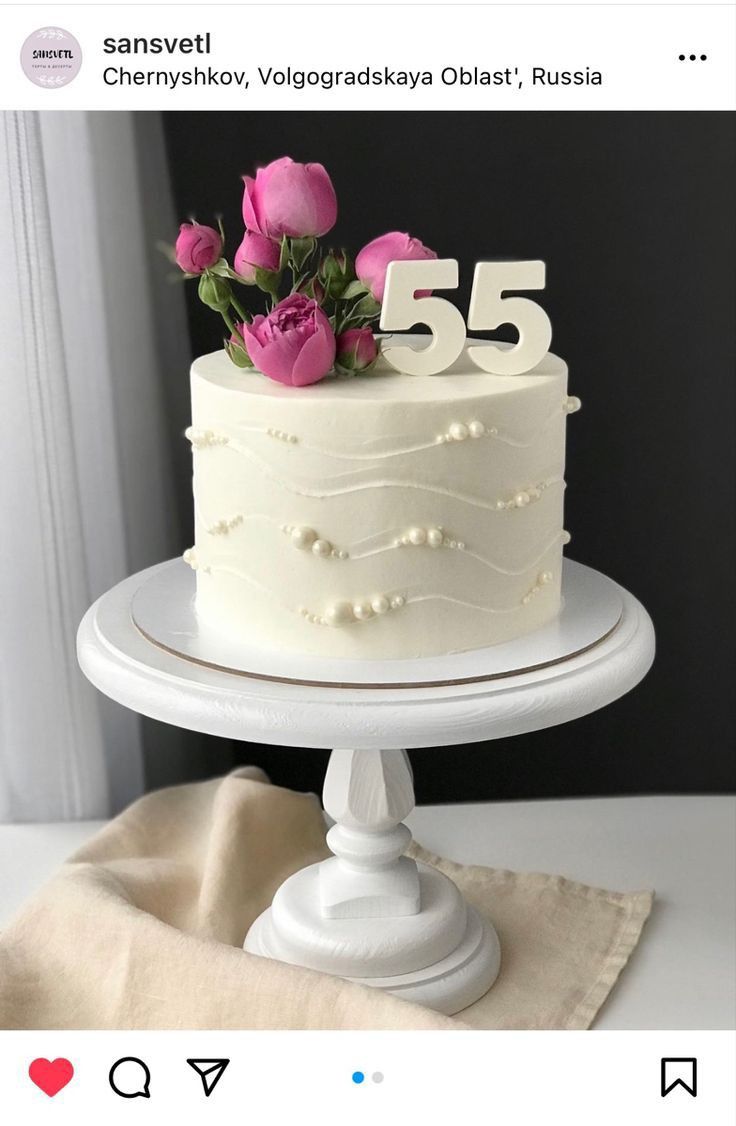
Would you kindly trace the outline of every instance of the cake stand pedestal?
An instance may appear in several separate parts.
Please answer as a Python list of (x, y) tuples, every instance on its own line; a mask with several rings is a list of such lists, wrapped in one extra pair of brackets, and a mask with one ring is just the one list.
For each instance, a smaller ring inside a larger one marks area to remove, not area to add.
[(627, 591), (591, 569), (566, 561), (563, 576), (563, 609), (558, 621), (519, 641), (469, 653), (410, 661), (333, 661), (289, 656), (225, 642), (202, 631), (193, 610), (193, 577), (183, 563), (175, 560), (140, 573), (115, 586), (89, 609), (78, 630), (78, 658), (84, 673), (103, 693), (142, 714), (172, 724), (220, 736), (297, 747), (333, 748), (325, 782), (324, 806), (335, 822), (326, 839), (334, 857), (296, 873), (278, 890), (270, 908), (255, 921), (245, 939), (245, 950), (357, 980), (451, 1015), (472, 1003), (491, 986), (500, 968), (500, 944), (493, 928), (466, 904), (449, 878), (403, 855), (411, 836), (403, 821), (415, 804), (407, 749), (491, 740), (555, 725), (587, 714), (622, 696), (642, 679), (654, 658), (654, 632), (646, 611)]

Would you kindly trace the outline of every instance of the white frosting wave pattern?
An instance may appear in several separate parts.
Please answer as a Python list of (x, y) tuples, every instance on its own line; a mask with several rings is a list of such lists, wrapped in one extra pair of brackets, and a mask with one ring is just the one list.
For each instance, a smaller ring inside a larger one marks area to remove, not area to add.
[[(487, 426), (479, 420), (473, 420), (467, 426), (463, 423), (453, 423), (446, 433), (437, 435), (434, 439), (412, 442), (407, 439), (405, 444), (386, 450), (376, 450), (372, 452), (340, 449), (336, 442), (329, 448), (304, 441), (297, 435), (282, 431), (270, 426), (266, 427), (238, 424), (237, 429), (239, 434), (265, 435), (294, 445), (300, 443), (303, 449), (338, 460), (359, 461), (370, 461), (383, 460), (426, 450), (437, 444), (454, 441), (462, 441), (469, 437), (477, 438), (482, 437), (492, 438), (498, 442), (521, 449), (532, 447), (552, 421), (558, 418), (560, 412), (572, 413), (580, 409), (581, 401), (575, 397), (565, 397), (560, 405), (556, 405), (541, 425), (530, 437), (523, 439), (499, 432), (497, 426)], [(204, 448), (209, 446), (233, 444), (237, 448), (237, 436), (227, 433), (225, 429), (215, 432), (211, 430), (199, 431), (190, 426), (184, 433), (195, 448)], [(367, 441), (363, 444), (368, 447), (371, 442)]]

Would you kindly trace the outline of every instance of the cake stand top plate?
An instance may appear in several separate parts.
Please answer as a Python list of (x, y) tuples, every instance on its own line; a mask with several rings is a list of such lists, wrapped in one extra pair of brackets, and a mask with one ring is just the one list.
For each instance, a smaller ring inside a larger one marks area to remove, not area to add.
[[(164, 722), (220, 736), (294, 747), (382, 749), (451, 745), (498, 738), (548, 727), (588, 714), (624, 695), (644, 677), (654, 657), (654, 631), (647, 612), (630, 593), (592, 569), (566, 561), (563, 576), (565, 604), (560, 620), (580, 606), (578, 644), (569, 636), (555, 651), (548, 638), (543, 662), (526, 656), (520, 665), (516, 645), (543, 638), (544, 630), (506, 646), (414, 661), (413, 678), (395, 683), (376, 686), (374, 662), (358, 676), (360, 662), (351, 662), (351, 684), (314, 683), (314, 675), (294, 679), (268, 679), (274, 673), (231, 671), (176, 654), (144, 636), (134, 622), (132, 610), (140, 590), (163, 575), (181, 575), (180, 561), (170, 561), (134, 575), (103, 595), (86, 614), (78, 631), (77, 648), (81, 669), (99, 690), (131, 709)], [(608, 626), (600, 608), (607, 607)]]
[(426, 687), (492, 679), (530, 670), (571, 657), (602, 641), (619, 623), (624, 608), (620, 588), (608, 578), (584, 566), (566, 561), (563, 572), (561, 611), (549, 625), (509, 642), (480, 649), (417, 659), (340, 659), (300, 654), (260, 646), (247, 638), (235, 639), (206, 627), (198, 619), (195, 607), (195, 574), (182, 560), (173, 560), (154, 569), (134, 593), (130, 607), (134, 623), (147, 639), (178, 656), (211, 667), (251, 677), (282, 680), (320, 686), (389, 688)]

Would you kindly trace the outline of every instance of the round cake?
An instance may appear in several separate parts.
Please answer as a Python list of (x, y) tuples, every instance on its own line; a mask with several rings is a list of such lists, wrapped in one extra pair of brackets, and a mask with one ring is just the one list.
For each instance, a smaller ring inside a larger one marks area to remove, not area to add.
[(252, 370), (239, 370), (222, 350), (196, 359), (191, 370), (192, 425), (188, 432), (194, 460), (195, 545), (184, 556), (196, 572), (196, 612), (203, 626), (274, 649), (332, 657), (386, 659), (430, 656), (498, 644), (539, 628), (559, 613), (562, 548), (569, 537), (563, 529), (564, 470), (566, 417), (580, 402), (567, 396), (567, 365), (551, 353), (527, 375), (503, 376), (484, 373), (464, 355), (442, 375), (410, 376), (395, 371), (383, 360), (361, 378), (332, 378), (302, 389), (283, 386)]

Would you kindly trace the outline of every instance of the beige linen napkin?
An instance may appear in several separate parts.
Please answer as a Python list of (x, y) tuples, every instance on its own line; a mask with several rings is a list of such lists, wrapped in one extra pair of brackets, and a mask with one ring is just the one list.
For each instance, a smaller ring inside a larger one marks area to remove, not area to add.
[(502, 970), (493, 990), (457, 1017), (451, 1019), (363, 986), (242, 952), (244, 933), (289, 874), (327, 855), (323, 817), (315, 798), (270, 785), (258, 770), (247, 768), (225, 778), (154, 792), (134, 803), (73, 856), (0, 935), (0, 1027), (8, 1029), (55, 1028), (329, 1029), (588, 1028), (637, 942), (651, 906), (650, 893), (622, 894), (587, 887), (558, 877), (461, 866), (430, 855), (414, 844), (412, 854), (452, 876), (468, 900), (495, 923), (502, 945)]

